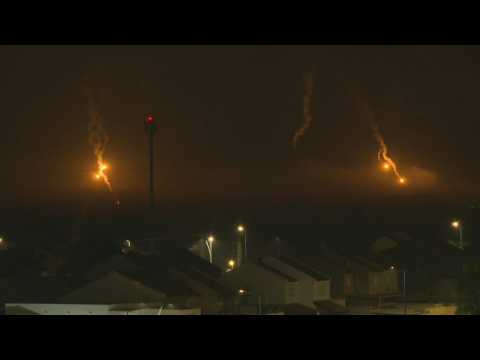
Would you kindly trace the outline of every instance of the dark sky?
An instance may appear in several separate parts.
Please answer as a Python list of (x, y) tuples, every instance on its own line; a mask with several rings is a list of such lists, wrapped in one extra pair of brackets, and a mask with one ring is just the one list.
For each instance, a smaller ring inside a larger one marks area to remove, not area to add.
[[(477, 140), (479, 131), (480, 47), (473, 46), (29, 46), (1, 46), (0, 53), (2, 140), (0, 144), (2, 171), (0, 186), (6, 203), (68, 200), (105, 190), (90, 177), (95, 168), (95, 160), (88, 142), (88, 124), (87, 100), (81, 90), (87, 78), (111, 139), (104, 157), (113, 166), (110, 175), (113, 186), (122, 198), (134, 203), (144, 201), (147, 195), (147, 146), (143, 123), (146, 114), (153, 114), (158, 122), (157, 149), (157, 176), (158, 202), (203, 201), (239, 201), (262, 207), (268, 201), (283, 204), (290, 202), (323, 201), (347, 203), (351, 200), (395, 202), (413, 198), (443, 200), (461, 199), (467, 202), (476, 198), (480, 171), (477, 165)], [(367, 115), (354, 99), (370, 106), (390, 151), (400, 170), (409, 180), (408, 186), (399, 187), (392, 176), (379, 172), (376, 157), (377, 145), (370, 130)], [(312, 103), (313, 123), (294, 153), (290, 144), (293, 133), (303, 122), (303, 84), (305, 73), (316, 65)]]

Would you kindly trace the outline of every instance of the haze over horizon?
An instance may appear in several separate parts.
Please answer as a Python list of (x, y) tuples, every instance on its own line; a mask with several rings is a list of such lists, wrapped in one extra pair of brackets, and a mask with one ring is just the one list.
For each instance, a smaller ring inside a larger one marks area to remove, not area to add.
[[(334, 234), (339, 225), (348, 221), (353, 228), (341, 236), (347, 237), (363, 224), (372, 232), (381, 222), (383, 231), (407, 230), (422, 221), (435, 235), (450, 218), (469, 211), (479, 197), (476, 184), (480, 179), (476, 158), (476, 138), (480, 128), (477, 95), (480, 85), (480, 47), (473, 46), (82, 46), (1, 46), (0, 69), (4, 85), (0, 93), (5, 102), (1, 112), (5, 137), (0, 144), (5, 175), (0, 178), (3, 195), (1, 224), (5, 230), (12, 220), (20, 230), (32, 219), (20, 214), (28, 213), (40, 220), (51, 214), (52, 229), (65, 213), (77, 217), (88, 198), (93, 203), (91, 213), (108, 213), (111, 197), (99, 183), (92, 181), (91, 175), (95, 170), (95, 159), (88, 141), (88, 105), (82, 89), (87, 78), (110, 140), (105, 152), (112, 184), (129, 216), (142, 218), (147, 211), (148, 181), (148, 151), (143, 122), (148, 113), (157, 121), (156, 154), (157, 203), (165, 232), (198, 232), (244, 219), (269, 236), (278, 232), (293, 234), (303, 230), (313, 234), (315, 227), (325, 226), (325, 232)], [(355, 99), (370, 107), (391, 155), (408, 181), (408, 186), (398, 186), (393, 177), (380, 171), (376, 155), (378, 148), (369, 125), (368, 115)], [(312, 66), (316, 67), (311, 98), (312, 124), (293, 151), (290, 140), (303, 121), (304, 76)]]

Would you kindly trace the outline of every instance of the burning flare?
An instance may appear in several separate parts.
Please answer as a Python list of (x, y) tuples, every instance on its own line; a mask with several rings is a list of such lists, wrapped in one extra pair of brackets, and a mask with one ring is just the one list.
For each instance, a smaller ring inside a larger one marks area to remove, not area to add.
[(295, 151), (296, 149), (297, 143), (300, 138), (304, 135), (310, 126), (312, 121), (311, 108), (311, 100), (313, 88), (314, 72), (314, 68), (307, 74), (305, 79), (304, 98), (304, 104), (303, 108), (304, 112), (304, 121), (302, 125), (295, 133), (292, 139), (292, 144)]
[(108, 187), (110, 191), (112, 191), (112, 187), (107, 175), (104, 171), (108, 169), (108, 165), (99, 157), (98, 159), (97, 157), (97, 171), (94, 175), (95, 179), (98, 180), (102, 179), (104, 182)]
[(386, 172), (392, 170), (396, 177), (399, 184), (404, 186), (407, 182), (407, 179), (400, 174), (397, 167), (395, 162), (388, 155), (388, 149), (382, 136), (379, 130), (379, 126), (377, 124), (374, 120), (374, 115), (368, 103), (368, 102), (362, 100), (356, 92), (351, 92), (352, 97), (354, 101), (354, 104), (360, 108), (366, 114), (373, 132), (373, 134), (379, 146), (379, 149), (377, 153), (377, 157), (381, 165), (381, 169)]
[(97, 169), (93, 177), (98, 180), (102, 180), (107, 186), (110, 191), (113, 192), (111, 183), (106, 172), (105, 172), (108, 168), (108, 164), (104, 162), (103, 156), (109, 141), (109, 137), (103, 127), (102, 122), (102, 118), (95, 106), (92, 96), (89, 95), (89, 111), (90, 121), (88, 125), (89, 138), (89, 142), (93, 149), (97, 164)]
[(382, 168), (386, 171), (392, 169), (397, 179), (400, 184), (406, 184), (406, 178), (402, 177), (399, 172), (395, 163), (388, 155), (388, 149), (381, 134), (379, 130), (378, 125), (372, 122), (371, 124), (375, 139), (376, 139), (380, 147), (378, 151), (377, 156), (378, 160), (382, 163)]

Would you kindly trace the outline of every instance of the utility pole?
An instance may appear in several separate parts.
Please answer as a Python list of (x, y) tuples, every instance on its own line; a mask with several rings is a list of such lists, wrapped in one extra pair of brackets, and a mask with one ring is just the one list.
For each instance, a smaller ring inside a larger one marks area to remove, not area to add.
[(149, 141), (150, 168), (150, 195), (149, 193), (150, 208), (153, 210), (155, 206), (154, 177), (155, 170), (154, 167), (154, 145), (155, 135), (157, 128), (153, 116), (148, 115), (145, 121), (145, 129), (147, 133)]
[(258, 315), (262, 315), (263, 314), (262, 303), (263, 302), (262, 295), (259, 295), (258, 298), (258, 312), (257, 310)]
[(404, 269), (403, 272), (403, 291), (404, 309), (404, 315), (408, 314), (407, 313), (407, 309), (406, 292), (406, 269)]
[(464, 250), (463, 233), (463, 228), (462, 223), (459, 227), (459, 231), (460, 245), (460, 249), (463, 250)]

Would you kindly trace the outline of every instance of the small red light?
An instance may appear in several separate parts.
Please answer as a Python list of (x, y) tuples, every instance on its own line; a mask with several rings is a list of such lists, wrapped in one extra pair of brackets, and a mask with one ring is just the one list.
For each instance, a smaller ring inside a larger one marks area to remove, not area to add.
[(147, 116), (146, 122), (149, 124), (153, 124), (154, 121), (153, 116), (149, 115), (150, 116)]

